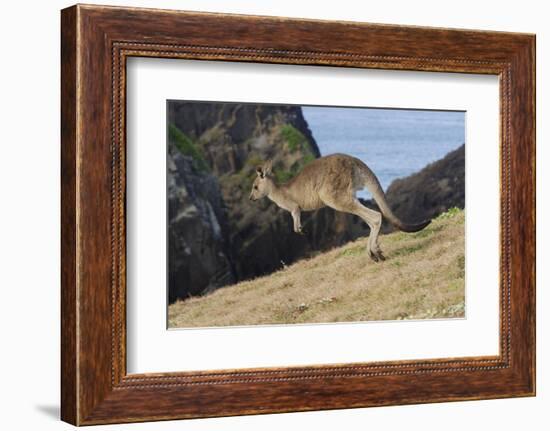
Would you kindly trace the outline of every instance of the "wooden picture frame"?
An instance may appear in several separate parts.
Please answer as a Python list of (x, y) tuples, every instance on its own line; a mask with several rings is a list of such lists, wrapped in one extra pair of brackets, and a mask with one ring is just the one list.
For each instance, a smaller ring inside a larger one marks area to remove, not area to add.
[[(525, 396), (535, 395), (535, 35), (523, 34), (232, 15), (79, 5), (62, 10), (61, 42), (62, 174), (61, 416), (64, 421), (79, 425), (375, 406)], [(237, 370), (142, 374), (126, 374), (125, 158), (125, 63), (130, 56), (334, 66), (361, 68), (494, 74), (500, 77), (501, 182), (500, 257), (500, 354), (496, 356)]]

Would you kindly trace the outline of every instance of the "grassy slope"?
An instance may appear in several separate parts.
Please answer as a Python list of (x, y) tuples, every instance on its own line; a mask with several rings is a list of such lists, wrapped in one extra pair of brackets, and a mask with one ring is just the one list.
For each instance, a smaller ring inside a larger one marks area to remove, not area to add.
[(354, 321), (464, 317), (464, 211), (451, 210), (435, 219), (424, 231), (412, 234), (398, 232), (380, 237), (380, 244), (387, 258), (385, 262), (375, 263), (370, 260), (365, 250), (367, 238), (363, 238), (309, 259), (302, 260), (284, 269), (269, 275), (220, 289), (208, 295), (177, 302), (169, 306), (169, 327), (185, 327)]

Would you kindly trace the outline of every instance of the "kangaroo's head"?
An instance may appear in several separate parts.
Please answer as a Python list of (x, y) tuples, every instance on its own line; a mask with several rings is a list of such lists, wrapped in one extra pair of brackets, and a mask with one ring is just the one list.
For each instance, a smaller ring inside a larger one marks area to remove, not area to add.
[(266, 196), (271, 192), (274, 186), (273, 180), (271, 176), (272, 170), (272, 162), (273, 161), (269, 160), (262, 165), (257, 167), (256, 171), (257, 175), (253, 183), (252, 188), (249, 199), (253, 201), (257, 200)]

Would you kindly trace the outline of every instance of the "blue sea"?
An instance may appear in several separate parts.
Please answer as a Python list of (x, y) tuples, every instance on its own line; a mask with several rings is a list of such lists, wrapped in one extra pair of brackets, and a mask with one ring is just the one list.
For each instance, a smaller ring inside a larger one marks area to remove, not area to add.
[[(405, 177), (420, 170), (428, 164), (442, 158), (451, 151), (465, 143), (465, 111), (446, 111), (391, 109), (317, 107), (303, 106), (302, 111), (322, 154), (344, 153), (357, 157), (366, 163), (378, 177), (385, 191), (394, 179)], [(362, 197), (369, 197), (368, 192), (364, 191), (357, 194)]]

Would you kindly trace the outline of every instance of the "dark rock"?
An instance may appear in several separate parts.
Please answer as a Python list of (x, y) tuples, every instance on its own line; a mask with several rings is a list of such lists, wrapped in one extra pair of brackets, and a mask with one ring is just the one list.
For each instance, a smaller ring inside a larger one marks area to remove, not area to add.
[(168, 277), (170, 302), (193, 295), (198, 295), (235, 281), (235, 276), (230, 259), (231, 254), (225, 238), (227, 234), (227, 225), (221, 192), (216, 178), (209, 173), (198, 171), (194, 165), (192, 158), (182, 155), (173, 145), (169, 145), (168, 160), (168, 232), (169, 272)]
[(387, 200), (393, 211), (401, 220), (410, 223), (433, 218), (453, 207), (464, 208), (465, 204), (465, 146), (463, 145), (448, 154), (442, 159), (428, 165), (420, 171), (408, 177), (395, 180), (390, 185), (386, 193)]
[(280, 146), (273, 143), (283, 144), (282, 139), (279, 133), (282, 126), (290, 125), (302, 133), (309, 144), (310, 150), (315, 157), (319, 157), (320, 153), (301, 111), (300, 106), (254, 104), (186, 102), (182, 101), (170, 101), (168, 114), (169, 122), (191, 138), (200, 142), (213, 171), (216, 175), (233, 174), (247, 167), (245, 165), (254, 155), (259, 157), (280, 159)]

